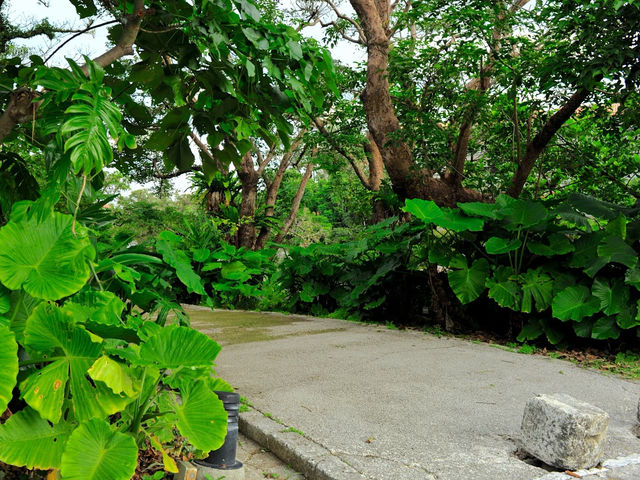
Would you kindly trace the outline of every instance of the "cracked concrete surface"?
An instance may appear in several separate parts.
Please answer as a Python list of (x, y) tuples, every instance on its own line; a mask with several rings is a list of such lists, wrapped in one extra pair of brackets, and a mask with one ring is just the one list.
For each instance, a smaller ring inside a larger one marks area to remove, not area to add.
[[(563, 361), (535, 355), (524, 355), (452, 338), (439, 338), (417, 332), (397, 331), (335, 320), (296, 317), (288, 320), (297, 335), (283, 338), (274, 332), (274, 338), (225, 346), (219, 356), (217, 371), (263, 412), (269, 412), (287, 425), (300, 430), (313, 441), (311, 445), (298, 445), (292, 433), (283, 434), (290, 450), (298, 449), (313, 475), (290, 462), (291, 453), (273, 451), (309, 479), (450, 480), (469, 478), (476, 480), (534, 480), (550, 473), (546, 470), (520, 460), (514, 454), (525, 402), (538, 393), (566, 393), (608, 411), (611, 418), (604, 458), (612, 458), (640, 453), (640, 440), (634, 433), (640, 384), (582, 369)], [(201, 314), (193, 326), (211, 332), (211, 326)], [(262, 441), (275, 442), (276, 432)]]
[(237, 458), (245, 465), (245, 480), (265, 480), (269, 479), (278, 480), (306, 480), (303, 475), (295, 471), (270, 452), (270, 451), (244, 435), (240, 434), (238, 440)]

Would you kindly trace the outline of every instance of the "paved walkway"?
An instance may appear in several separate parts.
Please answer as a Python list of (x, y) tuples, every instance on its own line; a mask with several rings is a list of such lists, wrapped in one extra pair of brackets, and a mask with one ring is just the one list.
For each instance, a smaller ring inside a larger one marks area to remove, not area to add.
[(636, 408), (640, 394), (640, 384), (579, 368), (568, 362), (535, 355), (524, 355), (462, 340), (327, 319), (311, 319), (306, 317), (192, 310), (192, 325), (225, 345), (218, 359), (218, 372), (254, 405), (254, 411), (242, 415), (242, 429), (312, 480), (374, 479), (381, 480), (521, 480), (575, 478), (558, 475), (515, 455), (517, 438), (525, 402), (535, 394), (564, 392), (604, 409), (611, 415), (605, 459), (622, 458), (618, 465), (586, 478), (615, 478), (638, 479), (640, 440), (636, 435)]
[(239, 434), (237, 453), (236, 457), (244, 464), (245, 470), (245, 480), (305, 480), (303, 475), (296, 472), (265, 448), (243, 434)]

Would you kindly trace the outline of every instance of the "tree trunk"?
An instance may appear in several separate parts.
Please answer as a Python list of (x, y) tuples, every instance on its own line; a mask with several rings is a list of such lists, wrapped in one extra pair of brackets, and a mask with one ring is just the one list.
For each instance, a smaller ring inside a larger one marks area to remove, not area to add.
[(255, 214), (257, 190), (257, 186), (259, 178), (259, 174), (255, 171), (251, 151), (249, 151), (243, 157), (241, 163), (241, 168), (238, 173), (242, 188), (241, 191), (241, 201), (239, 214), (240, 220), (240, 224), (237, 234), (237, 247), (244, 247), (248, 249), (253, 249), (256, 240)]
[(460, 187), (454, 184), (433, 177), (431, 172), (416, 165), (409, 145), (398, 137), (401, 132), (400, 123), (396, 115), (390, 93), (388, 78), (388, 67), (390, 44), (388, 27), (390, 6), (389, 0), (349, 0), (359, 18), (367, 39), (367, 62), (366, 85), (361, 97), (367, 119), (368, 128), (380, 150), (381, 156), (394, 190), (401, 200), (408, 198), (417, 198), (430, 199), (441, 205), (454, 206), (459, 201), (477, 201), (482, 199), (481, 194)]
[(276, 243), (281, 243), (287, 234), (297, 217), (300, 205), (302, 199), (309, 179), (310, 179), (314, 165), (311, 161), (307, 166), (304, 174), (302, 178), (296, 194), (293, 200), (290, 212), (286, 220), (285, 221), (281, 230), (275, 239)]
[[(279, 190), (287, 168), (289, 166), (291, 157), (293, 152), (289, 150), (283, 157), (280, 163), (273, 180), (268, 186), (267, 191), (265, 214), (265, 217), (272, 218), (274, 214), (274, 208)], [(271, 233), (271, 229), (268, 225), (264, 225), (261, 229), (255, 244), (255, 249), (263, 249)]]

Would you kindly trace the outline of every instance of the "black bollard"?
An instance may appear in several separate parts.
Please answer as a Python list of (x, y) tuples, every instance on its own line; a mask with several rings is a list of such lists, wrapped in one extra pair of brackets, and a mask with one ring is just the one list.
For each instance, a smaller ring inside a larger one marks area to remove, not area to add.
[(236, 455), (238, 435), (239, 394), (229, 392), (215, 391), (218, 397), (223, 403), (228, 416), (227, 432), (224, 443), (219, 449), (210, 452), (207, 458), (195, 462), (209, 468), (232, 470), (230, 469), (238, 469), (242, 467), (242, 463), (236, 460)]

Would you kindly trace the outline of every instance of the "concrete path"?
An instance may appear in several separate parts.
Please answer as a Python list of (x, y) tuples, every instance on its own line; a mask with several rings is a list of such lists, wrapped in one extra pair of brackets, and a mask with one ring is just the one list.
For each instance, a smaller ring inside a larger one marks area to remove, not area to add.
[(606, 410), (611, 415), (605, 459), (622, 458), (612, 469), (600, 471), (597, 478), (626, 479), (624, 470), (631, 471), (629, 479), (638, 479), (640, 440), (636, 435), (636, 409), (640, 393), (640, 384), (579, 368), (568, 362), (535, 355), (518, 354), (467, 341), (328, 319), (236, 312), (213, 312), (196, 309), (191, 311), (193, 326), (208, 334), (225, 346), (218, 358), (218, 372), (254, 405), (254, 411), (243, 415), (243, 431), (265, 445), (310, 479), (445, 480), (519, 480), (575, 478), (543, 469), (534, 461), (520, 458), (514, 453), (525, 401), (536, 394), (563, 392)]
[(272, 454), (269, 450), (242, 434), (239, 434), (237, 452), (236, 458), (242, 462), (245, 468), (245, 480), (305, 480), (303, 476), (293, 470)]

